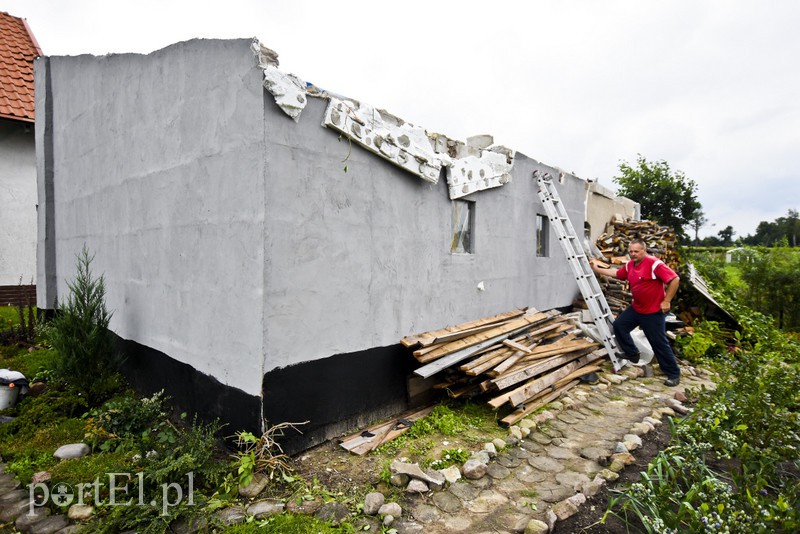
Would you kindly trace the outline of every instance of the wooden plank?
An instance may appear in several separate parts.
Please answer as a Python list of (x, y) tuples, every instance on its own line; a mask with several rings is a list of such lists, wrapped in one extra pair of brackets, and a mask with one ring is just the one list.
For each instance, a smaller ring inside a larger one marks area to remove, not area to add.
[(533, 348), (535, 348), (541, 341), (537, 341), (527, 349), (530, 349), (525, 352), (521, 351), (513, 354), (491, 370), (490, 376), (498, 376), (504, 373), (520, 360), (525, 354), (531, 354)]
[(400, 343), (407, 347), (411, 347), (421, 343), (430, 343), (438, 337), (447, 335), (456, 332), (503, 321), (524, 315), (529, 308), (521, 308), (489, 317), (468, 322), (455, 326), (451, 326), (441, 329), (404, 337)]
[(418, 349), (413, 352), (414, 357), (417, 358), (421, 356), (446, 345), (446, 341), (441, 343), (435, 343)]
[(577, 337), (575, 334), (571, 334), (552, 343), (539, 345), (531, 354), (525, 355), (519, 360), (519, 364), (536, 361), (551, 356), (574, 351), (585, 347), (595, 342), (592, 340)]
[(516, 423), (523, 418), (546, 404), (555, 400), (566, 392), (580, 383), (579, 379), (569, 381), (561, 381), (554, 385), (554, 391), (549, 392), (545, 391), (538, 397), (523, 407), (516, 410), (500, 420), (500, 424), (504, 426), (510, 426)]
[(585, 355), (591, 352), (597, 348), (599, 344), (587, 341), (584, 346), (550, 356), (545, 359), (531, 362), (523, 367), (513, 368), (506, 374), (490, 379), (500, 391), (526, 380)]
[(491, 369), (505, 360), (509, 357), (505, 352), (500, 353), (494, 356), (494, 357), (483, 362), (479, 365), (470, 368), (465, 371), (468, 375), (472, 376), (476, 376), (482, 373), (487, 370)]
[(488, 340), (497, 338), (497, 341), (510, 337), (511, 332), (517, 332), (526, 327), (543, 319), (549, 318), (546, 314), (539, 312), (538, 312), (514, 319), (492, 329), (469, 336), (468, 337), (456, 340), (436, 350), (417, 358), (420, 363), (427, 363), (447, 355), (479, 344), (483, 344)]
[(504, 356), (509, 353), (509, 349), (498, 345), (494, 347), (489, 347), (493, 350), (487, 350), (482, 354), (474, 359), (459, 366), (459, 370), (463, 372), (467, 372), (472, 369), (481, 365), (488, 361), (492, 361), (499, 356)]
[(496, 379), (491, 380), (499, 390), (502, 390), (526, 380), (530, 380), (525, 384), (515, 389), (504, 393), (489, 400), (489, 404), (493, 409), (497, 409), (511, 399), (512, 395), (529, 385), (533, 380), (537, 376), (587, 355), (595, 348), (593, 347), (580, 350), (543, 361), (529, 367), (522, 372), (512, 374), (507, 376), (500, 380)]
[(524, 402), (529, 398), (543, 389), (566, 377), (576, 370), (587, 364), (599, 359), (603, 356), (593, 353), (584, 356), (570, 363), (568, 363), (559, 369), (540, 378), (535, 379), (524, 386), (514, 391), (509, 397), (508, 401), (512, 406), (516, 406)]
[[(406, 419), (413, 422), (418, 420), (426, 416), (433, 410), (434, 406), (429, 406), (422, 409), (403, 415), (398, 416), (376, 427), (370, 428), (369, 432), (375, 435), (356, 446), (351, 446), (348, 451), (358, 455), (364, 455), (385, 443), (389, 442), (405, 432), (410, 427), (394, 428), (400, 419)], [(344, 446), (344, 442), (340, 445)]]
[(524, 326), (516, 331), (498, 336), (478, 345), (445, 356), (434, 362), (419, 368), (414, 371), (414, 373), (425, 378), (429, 377), (438, 372), (471, 357), (477, 353), (481, 352), (485, 347), (494, 344), (519, 331), (524, 330), (528, 326)]
[[(471, 357), (480, 352), (485, 348), (527, 329), (530, 325), (527, 324), (514, 330), (502, 334), (478, 344), (447, 355), (434, 362), (419, 368), (414, 371), (415, 374), (426, 378), (440, 371)], [(459, 340), (454, 343), (458, 343), (463, 340)]]
[(530, 354), (531, 352), (530, 348), (517, 342), (512, 340), (506, 339), (502, 343), (506, 346), (515, 350), (516, 351), (520, 351), (526, 354)]
[(434, 339), (434, 343), (445, 343), (487, 330), (499, 325), (501, 323), (492, 323), (490, 324), (484, 325), (473, 328), (444, 335), (438, 336)]

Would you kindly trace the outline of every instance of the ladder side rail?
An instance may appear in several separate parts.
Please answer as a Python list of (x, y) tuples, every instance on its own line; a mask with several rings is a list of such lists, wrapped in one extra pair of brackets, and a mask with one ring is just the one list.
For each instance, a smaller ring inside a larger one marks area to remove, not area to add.
[(612, 315), (610, 309), (596, 277), (589, 264), (585, 253), (576, 242), (578, 238), (553, 183), (547, 172), (543, 177), (537, 170), (533, 174), (537, 179), (539, 190), (538, 194), (560, 243), (580, 290), (592, 316), (616, 372), (625, 364), (619, 362), (615, 356), (616, 350), (616, 342), (611, 330)]

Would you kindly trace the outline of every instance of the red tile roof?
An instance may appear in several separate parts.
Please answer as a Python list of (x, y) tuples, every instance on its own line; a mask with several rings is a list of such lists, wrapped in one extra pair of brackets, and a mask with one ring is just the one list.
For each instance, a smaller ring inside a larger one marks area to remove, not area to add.
[(0, 117), (30, 122), (34, 122), (34, 87), (33, 60), (42, 53), (33, 35), (24, 19), (14, 17), (4, 12), (0, 12)]

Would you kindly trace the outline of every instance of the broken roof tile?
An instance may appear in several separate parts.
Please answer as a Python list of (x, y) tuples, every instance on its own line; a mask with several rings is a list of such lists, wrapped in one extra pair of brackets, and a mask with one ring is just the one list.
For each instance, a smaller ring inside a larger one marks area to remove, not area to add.
[(12, 16), (5, 12), (0, 12), (0, 117), (29, 122), (34, 122), (34, 87), (33, 60), (42, 53), (33, 35), (24, 19)]

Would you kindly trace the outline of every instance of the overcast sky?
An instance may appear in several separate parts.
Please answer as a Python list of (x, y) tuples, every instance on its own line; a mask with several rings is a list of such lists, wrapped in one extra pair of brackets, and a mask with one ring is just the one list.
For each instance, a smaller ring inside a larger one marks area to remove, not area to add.
[(0, 0), (0, 9), (27, 20), (45, 55), (147, 53), (190, 38), (256, 38), (279, 54), (280, 68), (320, 87), (380, 107), (418, 126), (462, 140), (477, 134), (492, 134), (495, 142), (613, 189), (620, 161), (635, 162), (638, 153), (651, 161), (663, 160), (697, 182), (699, 199), (710, 221), (700, 235), (712, 235), (730, 224), (738, 237), (753, 233), (760, 220), (770, 221), (800, 207), (800, 4), (794, 0), (655, 0), (401, 1), (223, 1)]

